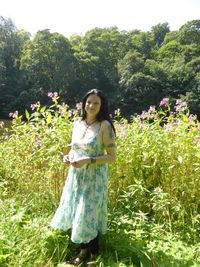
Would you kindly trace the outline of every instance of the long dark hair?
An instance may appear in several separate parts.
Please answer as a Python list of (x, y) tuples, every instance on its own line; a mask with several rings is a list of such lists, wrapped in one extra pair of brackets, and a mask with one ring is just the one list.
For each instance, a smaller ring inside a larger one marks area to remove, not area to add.
[(85, 95), (82, 100), (82, 120), (85, 120), (87, 116), (87, 112), (85, 111), (85, 107), (87, 99), (90, 95), (94, 94), (101, 98), (101, 104), (99, 112), (97, 115), (97, 120), (100, 122), (104, 120), (108, 120), (111, 125), (116, 136), (116, 132), (114, 126), (110, 117), (108, 103), (108, 101), (106, 97), (103, 93), (103, 92), (97, 89), (93, 89), (89, 91), (88, 91)]

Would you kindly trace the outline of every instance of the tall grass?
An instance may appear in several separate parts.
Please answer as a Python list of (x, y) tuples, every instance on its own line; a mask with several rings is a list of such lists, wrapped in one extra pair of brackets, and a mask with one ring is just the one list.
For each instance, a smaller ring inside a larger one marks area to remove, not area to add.
[[(199, 238), (200, 222), (200, 195), (199, 191), (200, 181), (200, 124), (195, 116), (190, 114), (186, 104), (178, 100), (173, 107), (167, 99), (160, 103), (160, 108), (151, 107), (140, 115), (132, 117), (129, 123), (120, 115), (120, 110), (116, 111), (114, 122), (117, 132), (118, 159), (116, 163), (110, 166), (109, 189), (109, 221), (108, 234), (101, 238), (102, 253), (99, 259), (100, 266), (198, 266), (200, 262)], [(78, 116), (78, 110), (72, 110), (64, 103), (60, 104), (58, 95), (51, 93), (52, 103), (51, 107), (41, 107), (39, 102), (31, 106), (32, 112), (26, 111), (25, 119), (16, 112), (12, 114), (12, 126), (10, 130), (1, 125), (3, 133), (0, 137), (0, 183), (1, 207), (0, 216), (1, 220), (0, 231), (0, 265), (5, 266), (58, 266), (64, 259), (65, 255), (75, 248), (70, 246), (68, 234), (50, 229), (48, 225), (58, 203), (63, 185), (66, 178), (67, 168), (63, 161), (63, 149), (70, 141), (73, 122)]]

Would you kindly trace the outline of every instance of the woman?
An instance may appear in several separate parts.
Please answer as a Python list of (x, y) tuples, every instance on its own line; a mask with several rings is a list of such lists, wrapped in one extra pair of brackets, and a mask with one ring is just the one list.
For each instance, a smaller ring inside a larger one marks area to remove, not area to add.
[[(111, 163), (115, 161), (116, 157), (115, 134), (115, 130), (110, 118), (108, 110), (108, 102), (102, 92), (96, 89), (93, 89), (84, 96), (82, 103), (82, 119), (74, 123), (72, 138), (71, 148), (68, 154), (64, 156), (64, 162), (71, 165), (61, 198), (60, 204), (52, 220), (51, 225), (53, 227), (65, 230), (71, 229), (71, 238), (72, 242), (80, 244), (80, 253), (73, 259), (67, 262), (76, 266), (85, 261), (94, 261), (98, 253), (99, 248), (98, 241), (98, 233), (105, 234), (107, 226), (107, 202), (108, 180), (108, 168), (107, 163)], [(88, 267), (97, 266), (93, 263), (89, 263)]]

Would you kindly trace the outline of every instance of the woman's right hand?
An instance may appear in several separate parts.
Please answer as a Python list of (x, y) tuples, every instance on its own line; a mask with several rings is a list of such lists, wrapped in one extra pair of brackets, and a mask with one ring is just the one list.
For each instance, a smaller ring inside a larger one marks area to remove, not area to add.
[(65, 155), (64, 154), (63, 161), (65, 163), (71, 164), (70, 163), (70, 161), (69, 154)]
[(71, 150), (68, 154), (64, 155), (63, 160), (64, 163), (71, 164), (73, 162), (74, 158), (74, 154)]

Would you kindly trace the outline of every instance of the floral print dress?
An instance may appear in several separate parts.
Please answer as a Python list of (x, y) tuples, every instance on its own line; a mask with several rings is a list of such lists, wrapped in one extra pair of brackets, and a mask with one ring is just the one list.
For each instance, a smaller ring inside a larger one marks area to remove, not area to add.
[[(99, 164), (93, 163), (91, 164), (87, 164), (79, 168), (77, 168), (70, 166), (66, 182), (64, 186), (59, 206), (52, 220), (50, 225), (55, 228), (66, 230), (71, 229), (71, 240), (75, 243), (87, 243), (96, 237), (99, 232), (105, 235), (107, 227), (107, 206), (108, 184), (108, 168), (107, 164)], [(104, 146), (100, 134), (100, 126), (98, 131), (91, 136), (82, 140), (77, 138), (78, 122), (75, 126), (72, 137), (72, 149), (70, 153), (73, 152), (73, 158), (85, 156), (100, 156), (104, 154)]]

